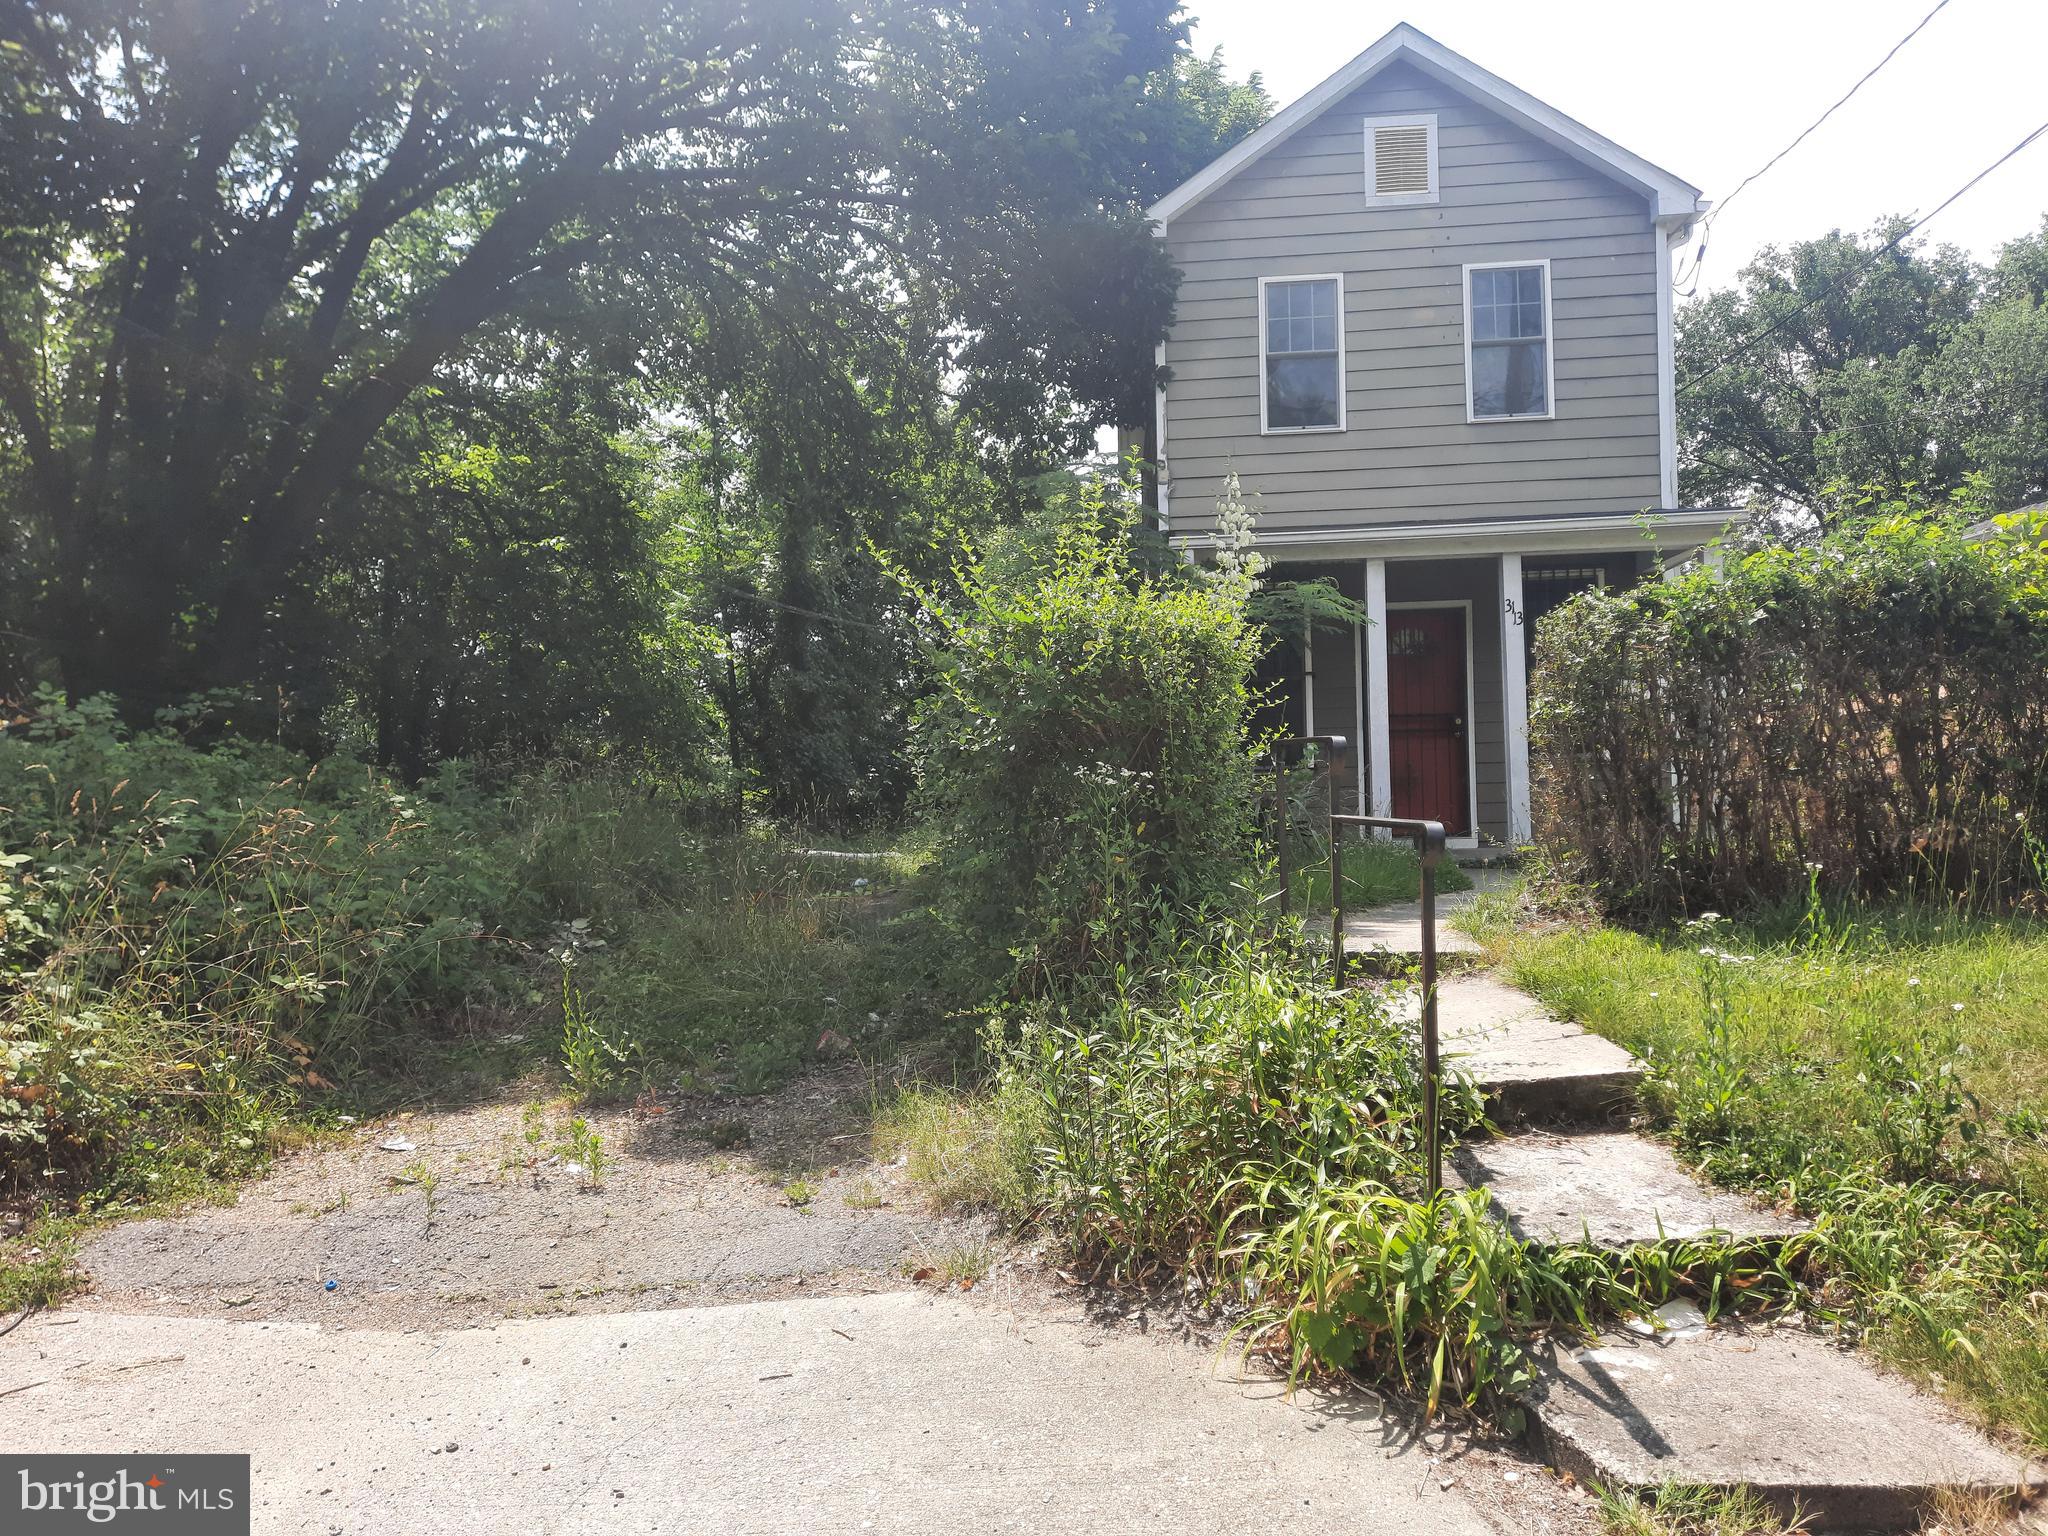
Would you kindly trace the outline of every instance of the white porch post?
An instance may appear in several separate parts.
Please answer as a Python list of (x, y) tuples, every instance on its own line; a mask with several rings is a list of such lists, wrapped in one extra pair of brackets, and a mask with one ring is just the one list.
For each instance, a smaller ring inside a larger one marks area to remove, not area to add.
[(1365, 634), (1365, 735), (1369, 756), (1369, 815), (1392, 816), (1388, 677), (1386, 560), (1369, 558), (1365, 567), (1365, 604), (1369, 622)]
[(1360, 814), (1371, 814), (1367, 780), (1368, 743), (1367, 738), (1367, 692), (1365, 670), (1364, 632), (1367, 626), (1361, 621), (1352, 624), (1353, 655), (1352, 662), (1354, 688), (1352, 740), (1351, 744), (1355, 780), (1353, 809)]
[(1313, 624), (1305, 623), (1302, 637), (1303, 657), (1303, 736), (1312, 736), (1316, 734), (1315, 704), (1315, 665)]
[(1517, 552), (1500, 555), (1503, 718), (1506, 755), (1509, 842), (1518, 845), (1530, 841), (1532, 833), (1529, 774), (1528, 705), (1522, 556)]

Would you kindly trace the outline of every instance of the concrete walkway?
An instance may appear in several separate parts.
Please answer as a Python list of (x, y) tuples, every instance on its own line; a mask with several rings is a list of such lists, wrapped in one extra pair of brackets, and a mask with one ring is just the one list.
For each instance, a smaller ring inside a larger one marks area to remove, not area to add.
[[(1420, 954), (1421, 913), (1419, 900), (1376, 907), (1346, 914), (1344, 929), (1347, 954), (1358, 955), (1378, 950), (1397, 955)], [(1481, 946), (1469, 936), (1450, 925), (1450, 919), (1471, 906), (1481, 892), (1476, 889), (1440, 895), (1437, 900), (1437, 949), (1439, 954), (1479, 954)], [(1327, 917), (1321, 924), (1327, 931)]]
[[(1421, 911), (1419, 899), (1347, 911), (1344, 926), (1347, 954), (1358, 955), (1379, 951), (1394, 955), (1418, 955), (1421, 949)], [(1481, 952), (1481, 945), (1453, 925), (1451, 920), (1474, 905), (1481, 896), (1514, 880), (1512, 870), (1478, 865), (1465, 871), (1473, 883), (1470, 889), (1439, 894), (1436, 903), (1436, 945), (1440, 955), (1474, 955)], [(1312, 930), (1326, 936), (1329, 930), (1328, 913), (1306, 919)]]
[(501, 1322), (493, 1326), (400, 1332), (113, 1313), (38, 1315), (0, 1342), (0, 1395), (0, 1416), (0, 1441), (12, 1452), (252, 1452), (257, 1532), (668, 1533), (1047, 1531), (1340, 1532), (1397, 1528), (1437, 1536), (1487, 1536), (1491, 1528), (1420, 1447), (1358, 1397), (1329, 1401), (1225, 1374), (1214, 1352), (1179, 1340), (1108, 1331), (1076, 1310), (1007, 1309), (972, 1299), (912, 1292)]

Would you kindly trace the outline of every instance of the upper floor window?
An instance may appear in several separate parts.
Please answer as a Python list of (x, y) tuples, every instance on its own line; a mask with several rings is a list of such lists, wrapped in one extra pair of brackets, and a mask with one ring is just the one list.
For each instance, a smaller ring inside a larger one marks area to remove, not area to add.
[(1364, 120), (1367, 207), (1436, 203), (1438, 199), (1437, 121), (1433, 113), (1395, 116), (1369, 117)]
[(1265, 432), (1335, 430), (1344, 427), (1342, 293), (1341, 277), (1329, 276), (1259, 280), (1261, 309), (1262, 425)]
[(1465, 323), (1469, 421), (1551, 417), (1553, 413), (1553, 379), (1548, 260), (1534, 262), (1470, 265), (1465, 268)]

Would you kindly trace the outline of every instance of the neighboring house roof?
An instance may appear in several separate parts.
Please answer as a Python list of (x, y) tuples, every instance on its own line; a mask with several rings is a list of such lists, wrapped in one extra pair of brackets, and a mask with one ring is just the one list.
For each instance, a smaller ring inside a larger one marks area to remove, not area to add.
[(1986, 516), (1975, 521), (1965, 528), (1964, 537), (1971, 542), (1982, 542), (1997, 536), (2007, 530), (1998, 521), (1999, 516), (2017, 519), (2031, 519), (2048, 517), (2048, 500), (2013, 509), (2008, 513)]
[(1488, 107), (1535, 136), (1646, 195), (1656, 220), (1670, 228), (1683, 227), (1704, 212), (1699, 190), (1471, 62), (1405, 22), (1401, 23), (1316, 87), (1268, 120), (1263, 126), (1155, 203), (1147, 212), (1161, 226), (1193, 206), (1243, 168), (1277, 147), (1334, 103), (1394, 63), (1404, 62)]

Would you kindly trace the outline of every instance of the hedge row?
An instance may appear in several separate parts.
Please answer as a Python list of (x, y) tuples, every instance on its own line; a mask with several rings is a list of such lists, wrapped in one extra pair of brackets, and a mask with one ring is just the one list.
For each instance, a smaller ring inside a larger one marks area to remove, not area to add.
[(2048, 548), (2012, 531), (1974, 540), (1952, 520), (1894, 515), (1846, 528), (1808, 545), (1762, 549), (1672, 582), (1580, 597), (1547, 617), (1538, 630), (1531, 716), (1539, 837), (1575, 865), (1612, 911), (1652, 917), (1780, 900), (1816, 880), (1824, 893), (1863, 897), (1932, 890), (1995, 906), (2039, 904), (2048, 866)]

